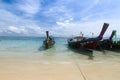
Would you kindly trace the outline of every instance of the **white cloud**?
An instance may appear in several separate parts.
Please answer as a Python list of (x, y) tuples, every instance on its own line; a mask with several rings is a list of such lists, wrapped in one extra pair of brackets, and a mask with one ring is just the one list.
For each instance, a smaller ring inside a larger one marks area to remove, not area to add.
[(19, 7), (17, 8), (24, 12), (28, 14), (26, 15), (33, 15), (40, 11), (41, 6), (40, 1), (41, 0), (21, 0), (23, 1), (20, 0), (17, 5)]
[(9, 25), (8, 30), (13, 32), (21, 34), (19, 33), (26, 33), (26, 31), (24, 27), (20, 27), (20, 28), (14, 26), (10, 26)]
[[(56, 22), (58, 26), (58, 30), (61, 31), (59, 32), (66, 36), (79, 35), (81, 31), (82, 32), (83, 32), (85, 36), (91, 36), (92, 34), (91, 35), (92, 31), (95, 35), (95, 36), (99, 35), (100, 32), (104, 23), (104, 22), (109, 23), (109, 26), (104, 36), (110, 36), (110, 35), (112, 31), (113, 30), (117, 30), (117, 32), (118, 36), (120, 33), (120, 29), (119, 28), (120, 24), (119, 23), (120, 19), (112, 20), (107, 19), (105, 20), (97, 20), (93, 21), (81, 22)], [(57, 32), (57, 29), (56, 30)]]
[[(80, 35), (78, 34), (82, 31), (86, 36), (91, 36), (91, 32), (94, 32), (96, 36), (98, 35), (101, 29), (104, 22), (106, 22), (110, 23), (110, 25), (106, 33), (106, 35), (107, 35), (111, 34), (112, 30), (117, 30), (118, 34), (120, 34), (120, 30), (119, 26), (120, 26), (119, 22), (120, 22), (119, 16), (120, 12), (120, 8), (119, 5), (115, 5), (117, 3), (113, 3), (111, 2), (115, 2), (111, 0), (103, 1), (105, 0), (87, 0), (89, 1), (81, 0), (76, 0), (78, 1), (72, 0), (56, 0), (58, 1), (51, 5), (48, 4), (48, 6), (44, 8), (43, 4), (42, 7), (40, 1), (42, 0), (19, 0), (15, 7), (17, 7), (14, 9), (16, 9), (21, 12), (21, 11), (24, 12), (23, 15), (26, 15), (21, 17), (21, 14), (14, 15), (16, 14), (12, 9), (10, 10), (4, 9), (4, 4), (3, 7), (0, 8), (0, 34), (4, 33), (11, 34), (12, 34), (12, 32), (19, 34), (26, 36), (26, 35), (33, 36), (45, 36), (45, 31), (48, 30), (50, 31), (51, 35), (56, 36), (63, 36)], [(44, 18), (47, 22), (47, 20), (51, 22), (56, 22), (55, 24), (53, 23), (51, 24), (46, 22), (45, 24), (51, 25), (51, 27), (44, 26), (46, 27), (41, 26), (39, 22), (43, 20), (41, 19)], [(36, 19), (31, 18), (27, 19), (25, 16), (28, 16), (37, 17), (38, 22), (36, 24)], [(109, 4), (112, 3), (112, 5), (114, 5), (115, 9), (113, 10), (108, 7), (112, 6)], [(41, 10), (44, 12), (39, 12)], [(114, 1), (116, 2), (116, 0)], [(107, 3), (108, 2), (110, 3)], [(108, 5), (105, 5), (106, 4)], [(99, 8), (96, 8), (97, 7)]]
[(46, 9), (45, 10), (43, 13), (44, 15), (51, 18), (55, 20), (58, 20), (63, 21), (70, 18), (74, 18), (71, 16), (73, 16), (71, 10), (66, 7), (68, 6), (61, 4), (61, 1), (56, 2), (53, 6), (51, 6)]
[(80, 15), (83, 16), (88, 12), (90, 11), (88, 10), (90, 10), (100, 2), (100, 0), (89, 0), (89, 4), (83, 6), (85, 7), (83, 9), (80, 13)]
[(41, 36), (43, 36), (45, 32), (45, 28), (43, 27), (41, 27), (37, 25), (30, 25), (32, 26), (28, 26), (27, 28), (29, 31), (29, 29), (33, 31), (34, 33), (35, 34)]
[(35, 24), (35, 21), (34, 20), (22, 18), (21, 16), (18, 16), (9, 11), (8, 11), (4, 9), (0, 9), (0, 14), (1, 12), (0, 17), (0, 26), (4, 26), (5, 28), (5, 26), (18, 25), (23, 26), (27, 25), (31, 25)]
[(12, 34), (15, 35), (19, 34), (24, 36), (29, 35), (29, 36), (32, 35), (33, 36), (34, 35), (38, 35), (42, 33), (38, 33), (41, 31), (41, 27), (40, 29), (39, 27), (35, 22), (34, 20), (29, 19), (25, 19), (21, 17), (17, 16), (10, 12), (6, 10), (2, 9), (0, 9), (0, 13), (3, 13), (1, 14), (0, 15), (0, 34), (5, 34), (3, 35), (10, 34), (12, 35), (11, 32), (14, 32), (18, 34)]

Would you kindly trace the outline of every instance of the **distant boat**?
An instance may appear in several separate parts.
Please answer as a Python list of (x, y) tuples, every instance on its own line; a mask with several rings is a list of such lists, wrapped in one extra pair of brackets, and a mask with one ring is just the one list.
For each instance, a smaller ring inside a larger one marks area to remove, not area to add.
[(103, 27), (99, 36), (94, 38), (88, 38), (83, 36), (79, 36), (73, 37), (68, 39), (68, 46), (70, 47), (80, 49), (78, 48), (83, 48), (91, 51), (96, 48), (99, 42), (103, 37), (103, 36), (109, 25), (108, 23), (104, 23)]
[(51, 48), (55, 43), (54, 39), (53, 38), (49, 36), (49, 32), (47, 30), (46, 32), (46, 38), (43, 42), (43, 47), (46, 49)]

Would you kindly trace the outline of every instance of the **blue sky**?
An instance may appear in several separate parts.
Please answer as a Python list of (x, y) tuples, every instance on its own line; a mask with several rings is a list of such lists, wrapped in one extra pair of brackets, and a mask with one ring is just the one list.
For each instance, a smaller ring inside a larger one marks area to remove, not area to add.
[(118, 35), (120, 35), (120, 15), (119, 17), (120, 11), (120, 4), (119, 6), (120, 0), (0, 0), (0, 36), (45, 36), (45, 31), (48, 30), (49, 30), (51, 35), (56, 36), (69, 36), (80, 35), (78, 34), (82, 31), (86, 36), (90, 36), (93, 31), (96, 37), (99, 33), (101, 29), (104, 22), (109, 23), (110, 25), (105, 35), (108, 36), (111, 34), (112, 30), (117, 30)]

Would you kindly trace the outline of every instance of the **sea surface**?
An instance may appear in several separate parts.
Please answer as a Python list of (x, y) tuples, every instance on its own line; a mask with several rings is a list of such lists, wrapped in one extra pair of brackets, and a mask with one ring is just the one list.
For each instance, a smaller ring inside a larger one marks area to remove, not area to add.
[(55, 42), (55, 44), (52, 48), (44, 50), (45, 49), (41, 49), (43, 42), (45, 38), (43, 37), (0, 37), (0, 60), (5, 59), (21, 60), (26, 61), (40, 61), (46, 63), (46, 64), (50, 62), (53, 63), (66, 63), (66, 64), (71, 62), (74, 61), (83, 63), (88, 62), (95, 62), (99, 63), (106, 62), (115, 62), (120, 63), (120, 50), (114, 51), (107, 50), (101, 51), (94, 50), (91, 58), (91, 53), (87, 51), (82, 50), (78, 50), (70, 49), (67, 45), (67, 38), (56, 37), (54, 38)]

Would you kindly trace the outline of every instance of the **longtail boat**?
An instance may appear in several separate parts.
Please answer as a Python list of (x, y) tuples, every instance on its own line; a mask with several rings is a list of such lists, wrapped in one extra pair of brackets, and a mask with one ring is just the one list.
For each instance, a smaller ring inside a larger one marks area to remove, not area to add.
[[(120, 49), (120, 41), (117, 41), (117, 37), (116, 30), (113, 30), (110, 37), (108, 39), (104, 39), (101, 41), (100, 42), (100, 46), (105, 49), (111, 50), (115, 50)], [(115, 37), (114, 41), (113, 38), (113, 37)]]
[(46, 38), (43, 42), (43, 47), (46, 49), (51, 48), (55, 43), (54, 39), (53, 38), (49, 36), (49, 32), (47, 30), (46, 32)]
[(77, 49), (82, 48), (89, 50), (92, 50), (96, 48), (99, 43), (100, 40), (102, 40), (103, 36), (107, 29), (109, 25), (108, 23), (104, 23), (103, 27), (101, 31), (101, 32), (98, 37), (92, 38), (88, 38), (83, 36), (79, 36), (73, 37), (68, 39), (68, 46), (74, 48), (79, 48)]

